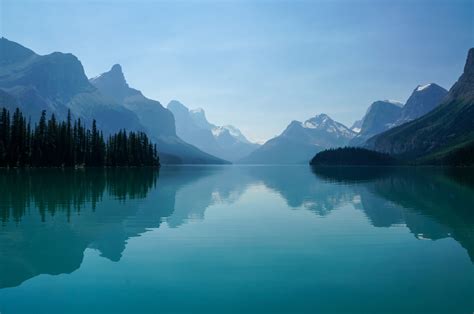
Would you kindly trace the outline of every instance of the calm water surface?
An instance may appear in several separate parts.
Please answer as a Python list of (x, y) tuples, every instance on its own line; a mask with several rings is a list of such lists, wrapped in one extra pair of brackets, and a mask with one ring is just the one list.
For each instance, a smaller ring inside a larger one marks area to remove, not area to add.
[(159, 172), (148, 169), (65, 171), (58, 170), (0, 171), (0, 314), (21, 313), (212, 313), (474, 313), (474, 173), (470, 170), (398, 168), (344, 168), (312, 169), (306, 166), (215, 166), (162, 167)]

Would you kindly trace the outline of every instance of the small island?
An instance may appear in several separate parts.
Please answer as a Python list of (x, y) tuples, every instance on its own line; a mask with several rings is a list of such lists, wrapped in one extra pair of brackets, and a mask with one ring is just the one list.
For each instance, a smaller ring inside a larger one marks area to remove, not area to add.
[(310, 162), (310, 165), (315, 166), (391, 166), (398, 165), (401, 163), (396, 159), (387, 154), (381, 153), (363, 148), (349, 147), (343, 147), (345, 148), (330, 149), (317, 153)]

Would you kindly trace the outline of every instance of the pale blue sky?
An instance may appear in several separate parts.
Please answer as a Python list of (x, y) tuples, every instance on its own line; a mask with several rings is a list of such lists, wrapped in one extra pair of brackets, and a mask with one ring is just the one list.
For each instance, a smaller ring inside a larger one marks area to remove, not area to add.
[(291, 120), (304, 120), (319, 113), (325, 113), (348, 125), (362, 116), (371, 102), (378, 99), (392, 99), (405, 101), (416, 85), (435, 82), (448, 89), (462, 72), (468, 48), (474, 46), (474, 1), (448, 0), (374, 1), (150, 1), (42, 1), (0, 0), (0, 34), (41, 54), (57, 51), (73, 53), (81, 60), (88, 77), (107, 71), (114, 63), (121, 63), (129, 84), (166, 106), (169, 100), (178, 99), (190, 107), (204, 107), (210, 121), (217, 124), (234, 124), (253, 140), (263, 141), (281, 132)]

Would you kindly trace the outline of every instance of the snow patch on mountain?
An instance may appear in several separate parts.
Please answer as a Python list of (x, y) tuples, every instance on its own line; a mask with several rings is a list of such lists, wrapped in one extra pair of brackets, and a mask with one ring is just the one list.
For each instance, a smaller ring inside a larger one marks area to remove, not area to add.
[(432, 83), (428, 83), (430, 84), (422, 85), (418, 85), (418, 88), (417, 86), (416, 91), (421, 91), (426, 89), (432, 85)]
[(404, 103), (400, 102), (401, 101), (386, 99), (388, 100), (384, 100), (385, 102), (390, 103), (397, 106), (402, 107), (404, 106)]
[(193, 113), (204, 113), (204, 110), (201, 108), (196, 108), (194, 109), (190, 109), (189, 111)]
[(224, 132), (227, 130), (224, 127), (220, 126), (217, 127), (213, 128), (211, 131), (214, 137), (218, 137), (219, 136)]
[(333, 120), (325, 114), (321, 114), (307, 120), (302, 124), (303, 128), (310, 129), (323, 130), (329, 133), (333, 133), (338, 134), (343, 137), (353, 138), (354, 132), (342, 124)]

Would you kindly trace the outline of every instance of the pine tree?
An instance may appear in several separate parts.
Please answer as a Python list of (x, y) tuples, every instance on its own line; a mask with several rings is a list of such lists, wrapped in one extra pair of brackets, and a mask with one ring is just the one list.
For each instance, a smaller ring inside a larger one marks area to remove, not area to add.
[(42, 111), (38, 124), (32, 129), (30, 121), (26, 119), (18, 108), (14, 112), (11, 120), (10, 113), (4, 108), (0, 113), (0, 167), (34, 166), (38, 167), (91, 166), (97, 167), (104, 166), (118, 167), (127, 166), (159, 166), (159, 158), (157, 149), (143, 132), (128, 132), (121, 130), (115, 134), (111, 134), (105, 142), (103, 133), (98, 129), (96, 121), (92, 120), (92, 129), (88, 129), (80, 119), (72, 121), (70, 111), (66, 121), (58, 122), (54, 114), (47, 120), (45, 111)]
[(0, 117), (0, 166), (4, 167), (8, 165), (9, 140), (10, 138), (10, 123), (9, 112), (5, 109), (7, 108), (3, 108)]

